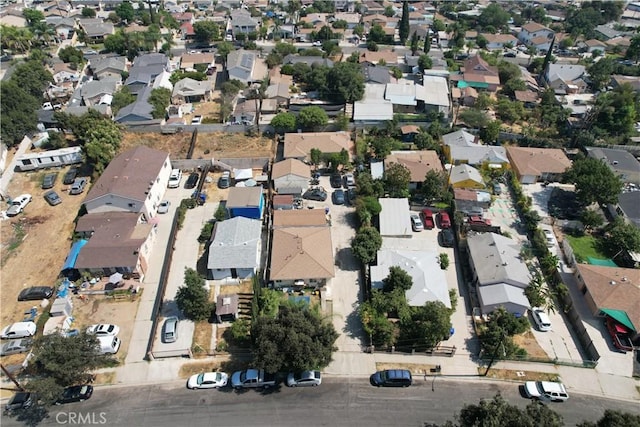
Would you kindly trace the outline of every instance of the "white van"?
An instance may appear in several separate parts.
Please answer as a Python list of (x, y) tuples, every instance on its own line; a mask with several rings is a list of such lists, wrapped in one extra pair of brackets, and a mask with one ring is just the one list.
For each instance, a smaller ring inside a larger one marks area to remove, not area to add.
[(181, 170), (177, 169), (173, 169), (171, 172), (168, 183), (168, 188), (177, 188), (179, 187), (182, 176), (182, 174)]
[(103, 354), (113, 354), (117, 353), (120, 347), (121, 343), (119, 338), (115, 336), (102, 336), (98, 337), (100, 352)]
[(33, 336), (36, 332), (37, 328), (35, 322), (16, 322), (4, 328), (0, 334), (0, 339), (8, 339), (23, 338)]
[(545, 401), (565, 401), (569, 398), (565, 386), (561, 383), (557, 382), (539, 381), (526, 381), (524, 387), (526, 395), (530, 398)]

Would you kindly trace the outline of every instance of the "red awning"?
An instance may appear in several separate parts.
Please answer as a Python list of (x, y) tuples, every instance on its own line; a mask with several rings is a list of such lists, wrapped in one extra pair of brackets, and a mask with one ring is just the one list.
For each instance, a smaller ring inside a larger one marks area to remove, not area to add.
[(615, 322), (612, 322), (614, 326), (614, 328), (617, 334), (618, 333), (624, 334), (628, 333), (628, 330), (623, 326)]

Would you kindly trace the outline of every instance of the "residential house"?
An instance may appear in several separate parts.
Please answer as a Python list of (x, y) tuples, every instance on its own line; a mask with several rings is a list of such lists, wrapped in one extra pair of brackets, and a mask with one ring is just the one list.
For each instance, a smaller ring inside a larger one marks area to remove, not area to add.
[(89, 62), (89, 68), (95, 79), (102, 80), (106, 78), (115, 79), (121, 79), (123, 74), (128, 71), (127, 62), (126, 58), (122, 56), (118, 56), (114, 57), (105, 57), (93, 59), (93, 57)]
[(519, 243), (507, 237), (493, 233), (470, 233), (467, 238), (469, 261), (472, 277), (472, 282), (476, 289), (482, 312), (488, 314), (500, 307), (504, 307), (507, 311), (520, 316), (524, 315), (530, 307), (529, 302), (524, 292), (531, 280), (529, 270), (520, 254), (521, 249)]
[[(164, 117), (158, 119), (154, 119), (153, 114), (154, 107), (148, 101), (149, 98), (153, 89), (153, 86), (148, 86), (143, 89), (134, 102), (123, 107), (118, 111), (114, 120), (116, 123), (129, 123), (131, 124), (136, 123), (140, 124), (144, 123), (153, 124), (158, 124)], [(158, 123), (151, 123), (155, 121)]]
[(619, 217), (629, 224), (633, 224), (640, 229), (640, 204), (637, 202), (640, 198), (640, 193), (637, 186), (632, 188), (628, 183), (623, 192), (618, 197), (618, 201), (616, 205), (609, 205), (608, 210), (612, 217)]
[(608, 40), (624, 35), (624, 31), (617, 30), (611, 26), (607, 25), (599, 25), (595, 27), (595, 31), (600, 35), (602, 40)]
[(221, 323), (225, 321), (235, 321), (239, 316), (239, 294), (223, 294), (216, 297), (215, 314), (217, 323)]
[(548, 51), (555, 36), (555, 32), (552, 30), (536, 22), (530, 22), (522, 27), (521, 31), (518, 35), (518, 39), (528, 46), (534, 46), (539, 51)]
[(4, 14), (0, 18), (0, 24), (9, 27), (23, 28), (27, 27), (27, 22), (23, 15), (23, 10), (17, 9), (18, 8), (9, 10)]
[(345, 149), (351, 158), (354, 152), (354, 144), (348, 132), (322, 132), (300, 133), (286, 133), (284, 139), (284, 151), (283, 155), (285, 159), (294, 158), (303, 161), (309, 161), (310, 151), (314, 148), (320, 150), (323, 154), (339, 153)]
[(230, 118), (232, 123), (235, 124), (254, 125), (258, 119), (259, 109), (259, 100), (255, 99), (247, 99), (243, 97), (237, 100)]
[[(117, 91), (120, 86), (120, 82), (119, 79), (104, 78), (104, 79), (97, 81), (95, 80), (86, 82), (78, 88), (82, 102), (85, 106), (93, 106), (101, 104), (105, 101), (105, 97), (112, 98), (112, 95)], [(110, 101), (106, 104), (110, 105)]]
[(379, 51), (366, 51), (360, 54), (359, 61), (360, 64), (367, 63), (373, 65), (386, 65), (390, 66), (399, 64), (399, 57), (397, 53), (390, 50), (381, 50)]
[(310, 166), (294, 158), (289, 158), (273, 164), (272, 169), (271, 176), (274, 182), (274, 187), (276, 191), (283, 188), (300, 188), (300, 195), (308, 188), (311, 175), (311, 171)]
[(481, 189), (485, 187), (485, 183), (479, 170), (467, 164), (460, 164), (452, 167), (449, 173), (449, 183), (454, 188)]
[(514, 97), (516, 101), (522, 102), (525, 108), (533, 108), (540, 103), (540, 98), (539, 93), (529, 90), (522, 91), (516, 90), (514, 93)]
[(384, 159), (385, 170), (393, 163), (399, 163), (406, 167), (410, 172), (411, 176), (410, 178), (409, 189), (415, 189), (420, 188), (425, 179), (426, 174), (430, 171), (443, 172), (442, 164), (436, 151), (432, 150), (423, 150), (419, 151), (393, 151)]
[(481, 145), (469, 147), (452, 145), (454, 146), (447, 147), (446, 154), (448, 162), (454, 165), (467, 164), (477, 167), (487, 166), (491, 168), (500, 168), (505, 169), (509, 168), (509, 159), (505, 147), (501, 146)]
[(613, 51), (618, 51), (624, 53), (629, 47), (631, 43), (630, 37), (626, 36), (621, 36), (606, 41), (607, 48)]
[(601, 317), (609, 316), (617, 323), (624, 327), (636, 345), (640, 345), (640, 312), (638, 308), (640, 304), (640, 276), (637, 269), (603, 266), (587, 264), (575, 264), (575, 275), (578, 286), (584, 296), (587, 305), (594, 315)]
[(407, 198), (379, 198), (378, 201), (382, 207), (379, 216), (379, 230), (380, 234), (383, 238), (387, 237), (400, 238), (410, 238), (412, 235), (412, 228), (410, 216), (409, 202)]
[(391, 102), (394, 107), (394, 112), (415, 112), (418, 104), (416, 86), (412, 81), (410, 84), (390, 83), (386, 85), (385, 95), (385, 99)]
[(628, 84), (632, 86), (633, 90), (640, 93), (640, 77), (636, 76), (632, 76), (620, 75), (615, 74), (611, 76), (611, 86), (614, 88), (621, 86), (624, 84)]
[(155, 224), (140, 221), (140, 214), (128, 212), (102, 212), (88, 214), (78, 218), (75, 230), (77, 234), (85, 236), (88, 241), (80, 249), (72, 263), (65, 263), (64, 269), (75, 269), (80, 275), (87, 274), (94, 276), (109, 276), (115, 273), (119, 273), (128, 278), (133, 278), (142, 281), (149, 268), (150, 257), (157, 234), (157, 228)]
[(335, 274), (334, 251), (331, 234), (331, 230), (327, 223), (326, 216), (323, 210), (280, 210), (274, 212), (274, 224), (269, 272), (269, 279), (275, 288), (308, 287), (322, 288)]
[(363, 99), (359, 101), (354, 102), (353, 113), (353, 121), (357, 123), (366, 124), (371, 124), (378, 123), (393, 119), (393, 103), (385, 99), (385, 91), (386, 85), (380, 84), (365, 83), (365, 89)]
[(76, 30), (76, 23), (75, 19), (68, 17), (54, 16), (50, 16), (45, 19), (46, 24), (54, 27), (56, 34), (61, 40), (68, 40), (72, 38)]
[(250, 13), (242, 9), (231, 12), (231, 24), (230, 24), (234, 37), (240, 33), (248, 34), (257, 31), (259, 26), (259, 22), (250, 15)]
[[(436, 112), (444, 119), (448, 120), (451, 114), (451, 102), (448, 82), (446, 78), (437, 76), (423, 75), (423, 84), (422, 84), (424, 96), (421, 97), (419, 93), (417, 95), (419, 99), (422, 98), (424, 105), (424, 109), (427, 113), (432, 111)], [(420, 88), (419, 84), (416, 88)]]
[(196, 70), (197, 68), (201, 68), (205, 70), (215, 67), (215, 55), (212, 53), (190, 53), (188, 54), (183, 54), (180, 59), (180, 70)]
[(283, 64), (289, 64), (294, 65), (298, 63), (304, 63), (310, 66), (325, 66), (331, 68), (333, 67), (334, 63), (333, 61), (327, 58), (323, 58), (319, 56), (303, 56), (296, 54), (288, 54), (283, 59)]
[(455, 74), (451, 75), (451, 80), (457, 83), (458, 88), (463, 88), (469, 86), (479, 89), (487, 90), (492, 92), (497, 90), (500, 84), (499, 74), (497, 67), (491, 66), (479, 55), (475, 55), (465, 61), (460, 74)]
[(529, 184), (541, 181), (557, 182), (567, 169), (571, 167), (571, 162), (561, 149), (542, 148), (509, 146), (507, 149), (507, 154), (512, 168), (522, 184)]
[(503, 50), (508, 46), (515, 47), (518, 42), (517, 38), (510, 34), (499, 34), (483, 33), (482, 36), (487, 40), (486, 49), (489, 50)]
[(83, 163), (82, 147), (75, 147), (67, 147), (56, 150), (51, 150), (27, 153), (16, 156), (16, 170), (21, 172), (69, 165), (74, 164)]
[(419, 134), (420, 133), (420, 129), (418, 126), (414, 125), (404, 125), (400, 127), (400, 132), (402, 136), (402, 141), (405, 142), (413, 142), (415, 138), (415, 136)]
[[(294, 194), (274, 194), (272, 198), (272, 210), (294, 210), (294, 197), (298, 197), (302, 194), (300, 192), (294, 196)], [(284, 191), (289, 191), (289, 188), (284, 188)]]
[(476, 89), (469, 86), (460, 88), (458, 87), (452, 87), (451, 92), (453, 102), (458, 104), (458, 105), (470, 107), (474, 106), (478, 98), (478, 93)]
[(596, 39), (590, 39), (583, 42), (578, 43), (578, 47), (589, 53), (594, 54), (596, 51), (600, 55), (604, 54), (606, 50), (607, 45), (604, 43)]
[(79, 19), (79, 25), (85, 35), (86, 39), (94, 43), (98, 43), (103, 42), (105, 37), (109, 35), (113, 35), (115, 32), (113, 24), (109, 22), (102, 22), (102, 19)]
[(315, 26), (319, 24), (326, 25), (328, 24), (327, 20), (330, 14), (326, 13), (310, 13), (305, 16), (300, 18), (300, 22), (304, 23), (308, 23), (313, 25)]
[(252, 219), (261, 219), (264, 211), (264, 198), (261, 186), (256, 186), (254, 187), (234, 187), (230, 188), (225, 206), (231, 219), (238, 216)]
[(470, 133), (463, 129), (457, 131), (446, 134), (442, 136), (443, 144), (443, 150), (446, 157), (450, 159), (450, 151), (451, 147), (455, 146), (466, 147), (476, 147), (481, 146), (478, 136)]
[(287, 108), (290, 98), (290, 93), (289, 89), (290, 87), (288, 83), (283, 82), (279, 83), (272, 84), (268, 86), (265, 92), (265, 99), (262, 101), (272, 99), (276, 101), (277, 105)]
[(335, 21), (347, 21), (347, 29), (354, 29), (360, 22), (361, 18), (359, 14), (353, 13), (349, 13), (339, 12), (334, 14)]
[(368, 16), (373, 15), (384, 16), (382, 14), (386, 8), (380, 2), (370, 1), (363, 1), (361, 8), (363, 14), (366, 15), (363, 19), (364, 21)]
[(170, 65), (168, 57), (163, 54), (157, 53), (148, 53), (150, 54), (139, 55), (135, 60), (133, 65), (129, 71), (129, 75), (125, 82), (125, 84), (133, 94), (137, 95), (145, 90), (144, 89), (154, 82), (157, 77), (164, 72), (170, 70)]
[(206, 101), (211, 101), (213, 89), (211, 80), (198, 81), (190, 78), (184, 78), (176, 83), (173, 89), (172, 98), (172, 104), (182, 104)]
[(53, 79), (56, 84), (60, 84), (64, 82), (68, 82), (70, 81), (75, 82), (79, 81), (80, 73), (78, 70), (71, 68), (69, 64), (60, 62), (56, 63), (52, 66), (52, 71)]
[(191, 12), (179, 12), (177, 13), (173, 13), (172, 15), (175, 20), (181, 25), (185, 23), (194, 24), (195, 22), (195, 18), (193, 13)]
[(586, 147), (588, 157), (590, 157), (602, 160), (611, 170), (614, 174), (620, 178), (623, 183), (631, 183), (640, 187), (640, 163), (630, 152), (623, 150), (595, 147)]
[(454, 194), (455, 210), (460, 212), (467, 213), (479, 212), (489, 208), (492, 202), (492, 195), (487, 191), (475, 189), (459, 188), (454, 188)]
[(247, 84), (249, 84), (262, 81), (268, 73), (268, 70), (266, 65), (262, 59), (258, 57), (256, 52), (241, 49), (232, 51), (228, 54), (226, 65), (229, 79), (235, 79)]
[(576, 93), (583, 93), (587, 87), (586, 78), (586, 69), (584, 65), (554, 64), (550, 63), (547, 68), (544, 74), (544, 79), (547, 85), (552, 88), (557, 94)]
[(377, 264), (370, 267), (371, 285), (373, 289), (382, 289), (384, 285), (383, 281), (389, 275), (391, 267), (399, 267), (406, 271), (412, 280), (412, 287), (404, 292), (408, 305), (415, 307), (422, 307), (427, 302), (442, 302), (446, 308), (451, 308), (450, 300), (445, 272), (439, 265), (437, 250), (423, 250), (419, 251), (407, 250), (396, 250), (383, 249), (377, 252)]
[(112, 160), (89, 191), (84, 201), (85, 207), (88, 213), (113, 212), (128, 212), (139, 213), (143, 215), (144, 220), (148, 220), (156, 216), (158, 206), (166, 190), (170, 173), (172, 169), (168, 153), (142, 146), (137, 146), (123, 152)]
[(262, 224), (260, 220), (240, 216), (216, 222), (209, 247), (207, 268), (209, 279), (218, 280), (231, 278), (236, 279), (248, 279), (254, 276), (260, 267)]
[(388, 67), (379, 65), (373, 65), (369, 63), (362, 63), (362, 69), (365, 79), (365, 83), (386, 85), (392, 82), (392, 78), (390, 70)]

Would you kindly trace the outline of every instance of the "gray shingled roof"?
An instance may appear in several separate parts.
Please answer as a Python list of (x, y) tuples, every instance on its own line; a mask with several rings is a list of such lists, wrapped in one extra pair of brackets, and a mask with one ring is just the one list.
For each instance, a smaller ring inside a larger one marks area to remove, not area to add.
[(531, 279), (528, 269), (520, 256), (520, 247), (517, 242), (509, 238), (493, 233), (478, 233), (467, 236), (468, 248), (470, 257), (478, 278), (478, 282), (480, 286), (500, 283), (506, 283), (524, 288), (527, 287)]
[(261, 243), (261, 221), (242, 217), (237, 217), (220, 222), (217, 221), (213, 239), (209, 247), (208, 269), (253, 268), (258, 267), (258, 254)]

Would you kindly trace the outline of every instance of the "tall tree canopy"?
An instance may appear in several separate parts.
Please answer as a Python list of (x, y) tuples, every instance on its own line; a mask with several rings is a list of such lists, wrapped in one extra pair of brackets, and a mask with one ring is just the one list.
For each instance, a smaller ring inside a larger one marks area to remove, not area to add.
[(585, 207), (595, 202), (602, 205), (609, 204), (615, 204), (622, 190), (623, 184), (619, 177), (601, 160), (590, 157), (575, 160), (570, 168), (565, 172), (564, 181), (575, 184), (577, 200)]
[(404, 45), (409, 35), (410, 30), (409, 15), (409, 11), (408, 2), (403, 0), (401, 19), (398, 24), (399, 36), (402, 45)]
[(326, 86), (324, 93), (326, 98), (337, 103), (352, 103), (361, 99), (364, 94), (364, 76), (359, 65), (347, 62), (341, 62), (334, 65), (328, 73), (326, 77)]

